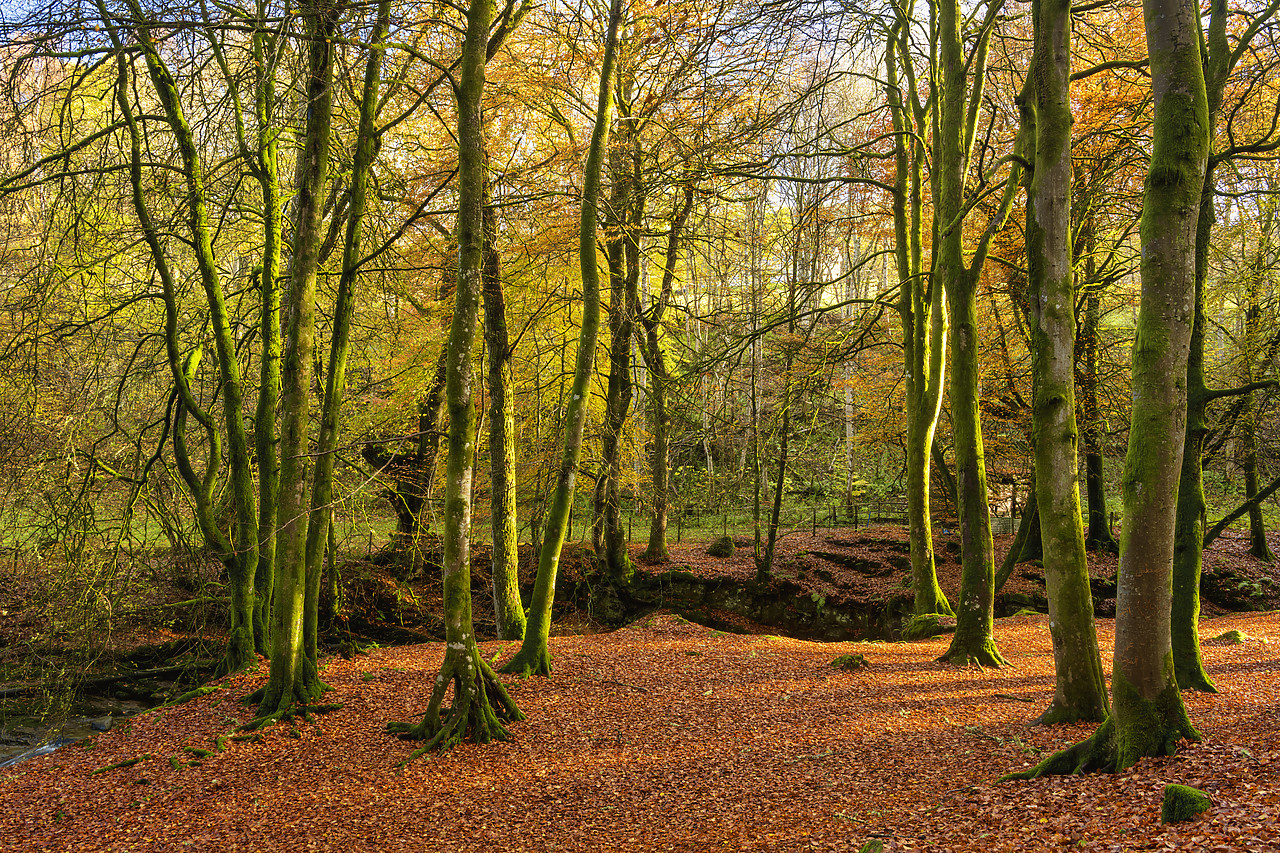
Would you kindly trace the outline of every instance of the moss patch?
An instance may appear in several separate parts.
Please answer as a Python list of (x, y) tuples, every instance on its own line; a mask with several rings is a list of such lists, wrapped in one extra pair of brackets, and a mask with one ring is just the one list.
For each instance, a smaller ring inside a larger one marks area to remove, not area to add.
[(1237, 629), (1233, 629), (1214, 637), (1206, 642), (1218, 645), (1240, 645), (1253, 638)]
[(728, 558), (733, 556), (735, 552), (735, 544), (732, 536), (722, 536), (711, 544), (707, 549), (706, 553), (711, 556), (721, 558)]
[(929, 638), (955, 631), (956, 618), (937, 613), (931, 613), (912, 616), (904, 622), (902, 632), (902, 639), (909, 641)]
[(1202, 813), (1212, 806), (1212, 802), (1208, 795), (1197, 789), (1188, 786), (1176, 784), (1167, 784), (1164, 790), (1161, 813), (1161, 822), (1167, 824), (1188, 820)]
[(869, 662), (865, 656), (861, 654), (847, 654), (839, 656), (832, 661), (831, 665), (836, 668), (851, 672), (856, 671), (869, 665)]

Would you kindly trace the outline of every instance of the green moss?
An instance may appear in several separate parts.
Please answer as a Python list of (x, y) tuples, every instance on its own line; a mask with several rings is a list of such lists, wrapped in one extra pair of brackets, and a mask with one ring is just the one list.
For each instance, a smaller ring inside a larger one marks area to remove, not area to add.
[(1143, 699), (1133, 685), (1119, 672), (1113, 673), (1113, 719), (1115, 723), (1115, 770), (1127, 769), (1143, 757), (1174, 755), (1179, 741), (1184, 738), (1198, 742), (1201, 737), (1191, 724), (1173, 675), (1172, 657), (1170, 653), (1164, 660), (1167, 687), (1151, 701)]
[(929, 613), (912, 616), (904, 622), (902, 630), (902, 639), (909, 641), (935, 637), (954, 630), (955, 622), (954, 618), (938, 613)]
[(735, 545), (732, 537), (727, 535), (721, 537), (712, 543), (707, 549), (706, 553), (711, 556), (721, 558), (728, 558), (733, 556), (735, 552)]
[(1166, 824), (1184, 821), (1199, 815), (1211, 807), (1212, 801), (1204, 792), (1188, 786), (1176, 784), (1167, 784), (1164, 790), (1161, 812), (1161, 823)]
[(869, 665), (868, 659), (863, 654), (845, 654), (837, 657), (830, 663), (833, 667), (850, 672), (856, 671)]
[(1241, 645), (1252, 637), (1238, 630), (1234, 629), (1228, 631), (1213, 638), (1212, 641), (1227, 644)]

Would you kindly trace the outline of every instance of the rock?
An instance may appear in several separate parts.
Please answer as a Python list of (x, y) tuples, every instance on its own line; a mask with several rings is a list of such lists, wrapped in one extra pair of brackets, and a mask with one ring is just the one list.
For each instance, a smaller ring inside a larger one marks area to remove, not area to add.
[(830, 663), (833, 667), (850, 672), (856, 671), (869, 665), (869, 662), (865, 656), (861, 654), (845, 654), (837, 657)]
[(902, 639), (907, 641), (930, 638), (954, 631), (956, 622), (955, 617), (949, 617), (942, 614), (932, 613), (913, 616), (904, 622), (902, 633)]
[(735, 551), (735, 544), (732, 536), (722, 536), (710, 545), (707, 549), (706, 553), (711, 556), (721, 558), (725, 558), (732, 557)]
[(1212, 638), (1207, 642), (1224, 645), (1240, 645), (1253, 638), (1236, 629), (1233, 629)]
[(106, 716), (88, 721), (89, 727), (96, 732), (105, 732), (110, 731), (113, 725), (113, 718), (111, 714), (107, 714)]
[(1187, 786), (1176, 784), (1169, 784), (1165, 786), (1161, 812), (1161, 823), (1166, 824), (1188, 820), (1202, 813), (1212, 806), (1212, 801), (1203, 791)]

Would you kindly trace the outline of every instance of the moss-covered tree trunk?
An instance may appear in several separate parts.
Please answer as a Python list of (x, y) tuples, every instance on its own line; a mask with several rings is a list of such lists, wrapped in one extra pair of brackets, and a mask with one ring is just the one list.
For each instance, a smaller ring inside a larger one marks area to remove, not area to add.
[[(887, 35), (885, 61), (888, 98), (895, 132), (893, 209), (895, 234), (895, 255), (899, 284), (898, 308), (903, 335), (907, 440), (906, 447), (906, 489), (914, 613), (954, 614), (937, 580), (930, 511), (930, 453), (941, 406), (947, 330), (946, 291), (923, 271), (923, 167), (925, 152), (921, 140), (926, 122), (909, 60), (908, 40), (910, 9), (906, 7)], [(902, 88), (902, 70), (906, 72), (906, 94)]]
[(949, 304), (951, 335), (949, 400), (952, 422), (959, 508), (962, 578), (956, 630), (944, 660), (999, 666), (1004, 662), (994, 641), (994, 558), (979, 407), (980, 387), (978, 321), (976, 299), (977, 284), (993, 227), (1003, 216), (994, 218), (968, 267), (964, 256), (965, 182), (981, 99), (989, 36), (1001, 3), (997, 0), (989, 3), (980, 37), (970, 56), (964, 56), (961, 12), (957, 0), (940, 0), (934, 22), (939, 54), (934, 77), (937, 85), (934, 130), (935, 241), (934, 274), (946, 288)]
[(514, 403), (512, 367), (512, 348), (508, 332), (505, 294), (502, 280), (501, 255), (496, 245), (497, 232), (496, 211), (487, 195), (489, 186), (486, 181), (484, 223), (483, 299), (487, 357), (487, 384), (489, 395), (489, 448), (490, 454), (492, 561), (491, 566), (496, 628), (500, 639), (516, 640), (524, 638), (525, 616), (520, 596), (518, 577), (518, 543)]
[(258, 515), (259, 557), (255, 573), (254, 636), (256, 650), (265, 656), (270, 650), (269, 626), (276, 554), (275, 539), (279, 494), (279, 464), (276, 442), (282, 348), (280, 323), (281, 301), (280, 280), (283, 212), (279, 178), (278, 135), (274, 79), (279, 33), (268, 33), (266, 4), (260, 0), (257, 7), (253, 41), (254, 71), (257, 80), (255, 104), (257, 139), (256, 163), (252, 167), (261, 191), (264, 241), (261, 269), (259, 273), (260, 313), (259, 335), (261, 340), (258, 395), (254, 423), (255, 452), (258, 470)]
[[(1203, 444), (1208, 431), (1206, 411), (1211, 400), (1246, 392), (1249, 387), (1227, 390), (1210, 390), (1206, 383), (1204, 363), (1205, 297), (1214, 213), (1216, 158), (1208, 157), (1202, 180), (1195, 223), (1192, 324), (1186, 368), (1185, 451), (1181, 462), (1175, 532), (1171, 634), (1174, 670), (1179, 687), (1217, 692), (1205, 670), (1199, 644), (1198, 625), (1206, 501), (1203, 488)], [(1200, 47), (1205, 91), (1208, 146), (1213, 142), (1213, 128), (1220, 115), (1227, 79), (1259, 24), (1275, 13), (1274, 3), (1248, 23), (1235, 50), (1229, 46), (1227, 36), (1229, 12), (1225, 0), (1215, 0), (1211, 6), (1207, 36)], [(1256, 493), (1256, 475), (1252, 485)]]
[(652, 515), (648, 540), (644, 558), (652, 562), (664, 561), (668, 558), (667, 531), (669, 504), (669, 449), (671, 418), (668, 409), (668, 390), (671, 378), (663, 348), (662, 333), (663, 317), (673, 291), (679, 250), (684, 230), (695, 199), (691, 182), (685, 184), (677, 198), (677, 203), (667, 235), (661, 285), (658, 294), (647, 312), (640, 306), (637, 292), (633, 312), (642, 326), (641, 349), (646, 364), (649, 381), (648, 411), (653, 442), (650, 458)]
[[(449, 420), (444, 513), (444, 592), (446, 651), (424, 718), (417, 725), (391, 724), (388, 729), (427, 743), (414, 755), (430, 750), (447, 748), (469, 738), (477, 742), (506, 739), (505, 722), (524, 718), (476, 646), (472, 620), (469, 548), (475, 428), (472, 361), (482, 287), (484, 254), (484, 210), (486, 158), (481, 114), (488, 35), (493, 15), (493, 0), (472, 0), (467, 12), (467, 25), (457, 89), (459, 166), (458, 283), (449, 340), (446, 391)], [(442, 703), (449, 684), (453, 687), (452, 706), (442, 713)]]
[(1096, 634), (1079, 497), (1074, 382), (1075, 303), (1070, 240), (1071, 135), (1072, 119), (1069, 89), (1071, 25), (1070, 0), (1032, 0), (1034, 50), (1022, 98), (1023, 134), (1032, 168), (1025, 211), (1033, 369), (1033, 441), (1035, 457), (1035, 502), (1039, 516), (1055, 663), (1054, 699), (1038, 720), (1046, 724), (1086, 720), (1102, 722), (1108, 711), (1105, 679)]
[(329, 168), (329, 148), (332, 114), (333, 39), (336, 34), (338, 10), (324, 2), (307, 4), (302, 11), (307, 49), (307, 71), (304, 90), (306, 119), (302, 146), (297, 159), (293, 249), (287, 303), (288, 332), (282, 372), (280, 459), (280, 492), (277, 579), (271, 631), (272, 650), (269, 680), (259, 695), (259, 719), (265, 722), (292, 713), (296, 706), (311, 704), (325, 688), (319, 677), (316, 659), (307, 653), (305, 636), (307, 585), (306, 540), (309, 516), (307, 481), (309, 453), (310, 405), (314, 353), (316, 285), (322, 236), (321, 215)]
[(390, 0), (379, 0), (372, 28), (369, 32), (369, 45), (359, 105), (359, 120), (351, 173), (341, 270), (333, 315), (330, 347), (315, 459), (309, 521), (305, 541), (305, 572), (306, 582), (304, 634), (305, 653), (311, 660), (318, 660), (319, 599), (324, 557), (333, 516), (333, 474), (340, 430), (340, 418), (346, 383), (345, 375), (362, 248), (364, 218), (377, 141), (375, 123), (386, 38), (390, 16)]
[[(165, 309), (164, 333), (167, 357), (177, 393), (173, 439), (178, 468), (192, 500), (202, 536), (229, 572), (231, 615), (227, 649), (219, 669), (232, 672), (254, 661), (254, 585), (259, 553), (257, 515), (247, 431), (244, 422), (244, 395), (235, 341), (213, 244), (214, 227), (209, 220), (204, 168), (197, 138), (188, 121), (173, 76), (142, 7), (130, 0), (128, 20), (112, 16), (104, 2), (97, 5), (100, 18), (117, 53), (117, 101), (130, 135), (130, 180), (132, 201), (162, 286)], [(235, 514), (231, 536), (224, 535), (214, 516), (213, 492), (222, 458), (220, 427), (199, 405), (190, 388), (190, 378), (200, 358), (200, 346), (183, 356), (178, 338), (177, 278), (142, 184), (143, 136), (131, 99), (130, 54), (135, 51), (143, 56), (153, 91), (180, 157), (187, 233), (183, 238), (192, 252), (206, 300), (208, 322), (215, 346), (223, 407), (222, 425), (228, 444), (229, 486)], [(208, 464), (203, 476), (198, 476), (186, 456), (184, 412), (196, 417), (209, 443)], [(126, 35), (131, 36), (135, 45), (125, 46)]]
[(627, 539), (621, 516), (622, 441), (633, 398), (631, 353), (635, 322), (633, 309), (637, 301), (639, 236), (638, 229), (643, 216), (644, 196), (639, 179), (637, 141), (633, 121), (627, 113), (632, 90), (630, 74), (619, 73), (618, 95), (622, 116), (609, 153), (610, 201), (605, 219), (605, 245), (610, 287), (608, 311), (610, 337), (609, 350), (609, 368), (602, 442), (603, 469), (596, 485), (594, 504), (595, 519), (600, 538), (598, 555), (608, 577), (616, 584), (628, 584), (634, 571), (627, 549)]
[(600, 315), (600, 279), (596, 248), (596, 236), (601, 175), (608, 142), (613, 104), (613, 78), (622, 0), (612, 0), (602, 64), (595, 124), (584, 170), (583, 196), (579, 232), (579, 248), (583, 295), (583, 310), (574, 377), (566, 407), (564, 446), (554, 494), (543, 527), (538, 570), (524, 640), (519, 650), (501, 671), (525, 674), (550, 674), (548, 643), (555, 582), (560, 555), (567, 532), (579, 458)]
[(1171, 574), (1175, 510), (1186, 423), (1186, 361), (1194, 312), (1196, 228), (1208, 154), (1210, 128), (1198, 34), (1197, 6), (1187, 0), (1144, 0), (1144, 11), (1154, 103), (1153, 151), (1145, 189), (1140, 231), (1142, 246), (1142, 292), (1133, 353), (1133, 403), (1124, 479), (1124, 526), (1118, 582), (1115, 657), (1113, 667), (1112, 719), (1115, 727), (1114, 766), (1129, 767), (1140, 757), (1170, 753), (1180, 738), (1199, 739), (1187, 716), (1175, 680), (1170, 638)]
[(1201, 63), (1197, 6), (1187, 0), (1145, 0), (1144, 9), (1154, 104), (1153, 148), (1140, 228), (1142, 247), (1142, 293), (1133, 352), (1133, 401), (1123, 483), (1124, 520), (1119, 571), (1111, 717), (1090, 738), (1055, 755), (1020, 776), (1128, 768), (1143, 757), (1172, 754), (1181, 738), (1200, 739), (1188, 718), (1175, 677), (1170, 628), (1171, 586), (1176, 501), (1183, 451), (1186, 410), (1185, 377), (1194, 306), (1196, 227), (1209, 144), (1207, 104)]

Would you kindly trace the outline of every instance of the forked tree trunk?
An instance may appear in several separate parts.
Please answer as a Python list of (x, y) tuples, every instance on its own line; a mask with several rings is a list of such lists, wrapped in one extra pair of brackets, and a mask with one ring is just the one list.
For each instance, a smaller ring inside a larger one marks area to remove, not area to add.
[(923, 147), (917, 139), (923, 134), (927, 114), (919, 105), (912, 74), (908, 76), (907, 104), (899, 84), (899, 66), (910, 54), (906, 45), (910, 9), (905, 8), (887, 35), (885, 63), (888, 95), (895, 133), (895, 175), (893, 201), (896, 263), (899, 283), (898, 310), (902, 324), (905, 389), (907, 504), (914, 611), (917, 615), (932, 613), (955, 615), (937, 580), (930, 511), (930, 454), (941, 406), (947, 334), (946, 292), (940, 283), (923, 275)]
[(322, 404), (313, 477), (310, 514), (305, 543), (306, 583), (304, 635), (306, 656), (318, 662), (319, 597), (325, 552), (329, 542), (333, 511), (333, 474), (340, 430), (340, 417), (346, 383), (346, 369), (355, 299), (355, 291), (361, 258), (364, 217), (375, 151), (375, 119), (385, 46), (390, 16), (390, 0), (379, 0), (372, 30), (360, 103), (360, 112), (352, 169), (341, 268), (334, 312), (325, 390)]
[(308, 49), (306, 88), (306, 119), (303, 146), (298, 156), (292, 265), (288, 295), (288, 335), (282, 374), (280, 455), (281, 459), (277, 581), (272, 623), (272, 653), (269, 681), (257, 695), (260, 724), (291, 714), (297, 706), (311, 704), (326, 688), (319, 678), (317, 661), (307, 653), (304, 641), (305, 604), (307, 589), (305, 546), (308, 523), (307, 476), (310, 398), (313, 372), (316, 288), (321, 237), (321, 212), (327, 180), (332, 107), (333, 38), (336, 32), (337, 9), (322, 2), (307, 5), (303, 12)]
[[(994, 640), (994, 561), (979, 405), (979, 347), (976, 288), (992, 230), (991, 224), (970, 265), (966, 266), (964, 240), (965, 182), (983, 84), (990, 27), (1001, 5), (1000, 0), (989, 0), (983, 33), (967, 58), (963, 51), (962, 18), (958, 0), (941, 0), (935, 21), (939, 61), (934, 151), (936, 199), (934, 273), (947, 290), (951, 324), (950, 391), (949, 395), (958, 492), (962, 577), (955, 635), (943, 658), (952, 662), (999, 666), (1004, 663)], [(1012, 177), (1005, 192), (1011, 201)]]

